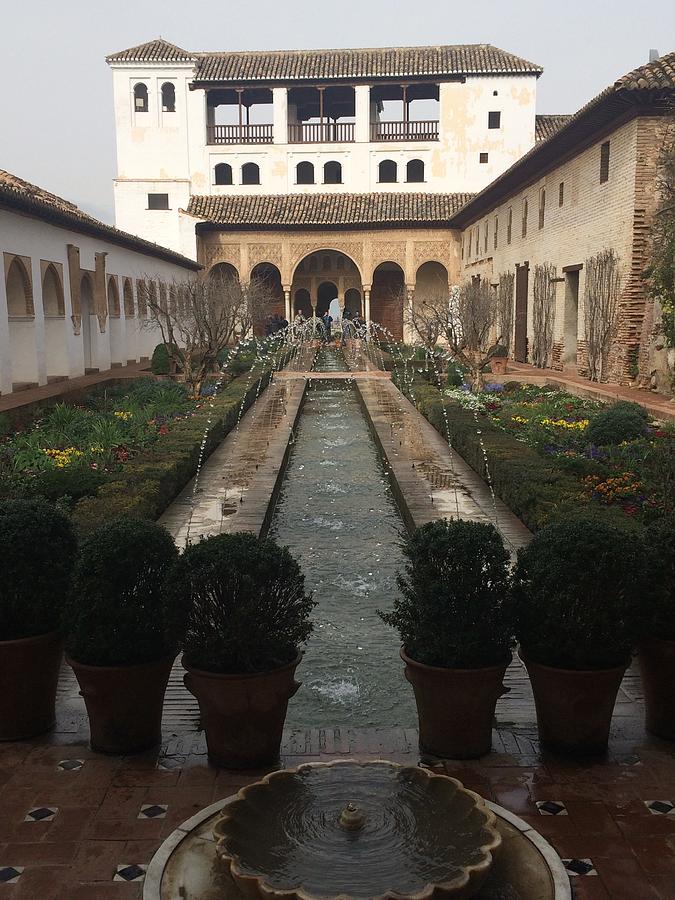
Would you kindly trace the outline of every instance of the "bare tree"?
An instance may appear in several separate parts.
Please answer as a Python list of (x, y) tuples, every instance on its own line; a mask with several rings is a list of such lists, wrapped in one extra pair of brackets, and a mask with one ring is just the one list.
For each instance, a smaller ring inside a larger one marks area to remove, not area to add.
[(586, 260), (585, 267), (586, 274), (585, 285), (585, 326), (590, 380), (598, 382), (605, 380), (610, 349), (617, 330), (620, 287), (621, 280), (618, 265), (618, 258), (612, 249), (607, 249)]
[(449, 313), (449, 295), (447, 285), (444, 291), (440, 288), (423, 297), (416, 294), (410, 304), (406, 303), (405, 290), (403, 298), (404, 320), (414, 335), (429, 351), (433, 352), (441, 337), (444, 337)]
[(515, 276), (513, 272), (506, 272), (499, 275), (499, 282), (497, 290), (497, 320), (498, 330), (501, 335), (505, 347), (510, 351), (511, 338), (513, 331), (514, 307), (514, 290)]
[(550, 263), (535, 266), (533, 282), (533, 326), (532, 359), (534, 366), (546, 369), (550, 363), (553, 346), (553, 330), (555, 314), (555, 280), (557, 276), (556, 268)]
[(219, 353), (237, 339), (246, 335), (258, 321), (262, 320), (274, 299), (270, 286), (264, 279), (252, 279), (248, 285), (243, 285), (235, 278), (220, 274), (208, 279), (192, 278), (181, 281), (159, 282), (159, 291), (148, 278), (140, 285), (147, 308), (147, 317), (144, 321), (145, 327), (157, 329), (166, 348), (173, 370), (181, 370), (193, 397), (198, 397), (209, 374), (216, 368)]

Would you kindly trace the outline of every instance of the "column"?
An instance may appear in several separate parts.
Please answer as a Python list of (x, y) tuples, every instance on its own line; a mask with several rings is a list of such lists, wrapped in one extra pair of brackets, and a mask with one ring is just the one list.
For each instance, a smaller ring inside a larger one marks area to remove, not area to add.
[[(12, 370), (8, 312), (6, 296), (6, 289), (4, 268), (0, 267), (0, 393), (4, 394), (8, 394), (12, 392)], [(0, 253), (0, 264), (3, 260), (3, 256)]]
[(273, 142), (276, 144), (284, 144), (288, 143), (288, 89), (283, 87), (272, 88), (273, 100)]
[(33, 329), (38, 385), (47, 385), (48, 366), (46, 358), (46, 349), (45, 328), (44, 309), (42, 293), (42, 273), (39, 259), (32, 258), (31, 263), (31, 276), (33, 291), (33, 306), (34, 312)]
[(363, 290), (364, 304), (364, 315), (366, 323), (367, 330), (370, 330), (371, 319), (370, 300), (371, 291), (370, 288), (365, 288), (365, 286)]
[(415, 287), (416, 286), (408, 284), (406, 287), (406, 307), (403, 312), (403, 338), (404, 342), (415, 342), (413, 337), (413, 341), (410, 340), (412, 335), (414, 337), (414, 331), (412, 324), (413, 318), (413, 307)]
[(285, 314), (285, 318), (290, 324), (292, 320), (292, 312), (291, 295), (291, 291), (287, 289), (284, 289)]
[(367, 143), (370, 142), (370, 85), (357, 85), (355, 88), (355, 142)]

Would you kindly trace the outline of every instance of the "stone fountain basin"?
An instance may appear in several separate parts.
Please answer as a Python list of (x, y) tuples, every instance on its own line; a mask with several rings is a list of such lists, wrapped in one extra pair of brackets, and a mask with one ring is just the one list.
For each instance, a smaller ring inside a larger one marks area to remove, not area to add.
[(362, 762), (344, 760), (325, 763), (309, 763), (292, 770), (275, 772), (242, 789), (215, 825), (216, 852), (240, 889), (249, 896), (269, 900), (340, 900), (345, 897), (361, 900), (395, 898), (466, 900), (474, 895), (487, 877), (501, 843), (495, 816), (480, 796), (464, 788), (458, 780), (415, 766), (404, 766), (385, 761)]
[[(216, 843), (213, 833), (214, 826), (228, 807), (238, 799), (235, 795), (213, 804), (186, 821), (167, 838), (153, 858), (148, 868), (144, 886), (143, 900), (240, 900), (244, 897), (216, 855)], [(474, 896), (475, 900), (571, 900), (572, 896), (569, 880), (560, 858), (548, 842), (527, 823), (503, 808), (486, 800), (487, 807), (496, 815), (496, 826), (502, 838), (502, 845), (486, 881)]]

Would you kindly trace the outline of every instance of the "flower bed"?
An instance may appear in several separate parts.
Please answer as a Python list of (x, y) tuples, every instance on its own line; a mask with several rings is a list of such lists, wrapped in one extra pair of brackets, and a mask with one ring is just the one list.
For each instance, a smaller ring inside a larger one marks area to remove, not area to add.
[[(477, 396), (459, 388), (439, 390), (420, 377), (413, 382), (412, 389), (418, 408), (441, 433), (445, 434), (444, 404), (447, 412), (452, 446), (484, 477), (488, 477), (481, 442), (487, 454), (489, 473), (497, 493), (528, 526), (536, 531), (557, 515), (582, 507), (589, 512), (619, 520), (633, 519), (643, 523), (673, 512), (675, 505), (675, 428), (655, 426), (643, 418), (638, 437), (599, 446), (588, 439), (591, 434), (598, 433), (598, 418), (607, 416), (607, 405), (550, 389), (524, 385), (489, 385)], [(633, 421), (642, 414), (630, 404), (618, 404), (620, 416)]]

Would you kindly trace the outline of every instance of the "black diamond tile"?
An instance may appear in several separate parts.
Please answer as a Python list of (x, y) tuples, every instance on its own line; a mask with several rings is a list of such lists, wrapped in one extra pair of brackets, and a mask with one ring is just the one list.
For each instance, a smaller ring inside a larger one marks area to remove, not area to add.
[(168, 805), (160, 805), (158, 804), (148, 805), (147, 804), (142, 806), (138, 816), (138, 818), (149, 818), (147, 819), (161, 818), (165, 817), (168, 809)]
[(36, 822), (43, 821), (52, 821), (58, 812), (58, 808), (39, 807), (31, 809), (27, 814), (24, 821), (32, 821)]
[(135, 882), (143, 880), (145, 876), (147, 867), (145, 865), (129, 864), (118, 865), (113, 880), (116, 881)]
[(24, 869), (21, 867), (6, 866), (8, 867), (0, 867), (0, 883), (9, 884), (16, 883)]
[(649, 800), (645, 801), (645, 804), (652, 814), (663, 815), (672, 815), (675, 809), (675, 804), (669, 800)]
[(65, 771), (74, 771), (82, 768), (84, 764), (84, 760), (78, 759), (66, 759), (68, 760), (63, 760), (58, 763), (58, 768)]
[(540, 814), (550, 816), (559, 816), (557, 815), (567, 816), (568, 814), (565, 804), (559, 801), (548, 800), (546, 801), (536, 801), (536, 805)]
[(593, 864), (592, 860), (587, 858), (583, 859), (578, 859), (563, 859), (562, 861), (566, 870), (572, 875), (585, 876), (597, 875), (597, 872)]

